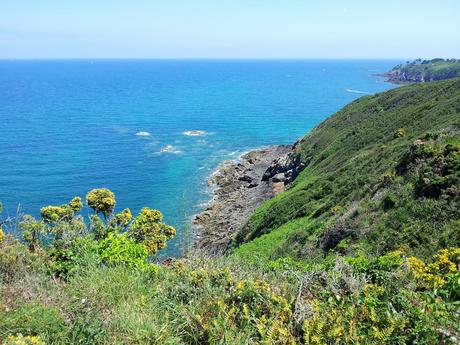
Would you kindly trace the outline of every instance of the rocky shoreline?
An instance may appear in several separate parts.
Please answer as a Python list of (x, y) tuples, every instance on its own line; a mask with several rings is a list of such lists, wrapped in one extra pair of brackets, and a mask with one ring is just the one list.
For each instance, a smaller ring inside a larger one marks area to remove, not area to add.
[(209, 184), (215, 186), (213, 198), (206, 209), (195, 217), (193, 221), (197, 228), (193, 251), (212, 256), (221, 255), (229, 250), (234, 235), (244, 226), (252, 212), (264, 201), (271, 198), (286, 189), (304, 167), (295, 153), (295, 145), (283, 145), (264, 148), (252, 151), (244, 155), (235, 161), (225, 161), (209, 179)]

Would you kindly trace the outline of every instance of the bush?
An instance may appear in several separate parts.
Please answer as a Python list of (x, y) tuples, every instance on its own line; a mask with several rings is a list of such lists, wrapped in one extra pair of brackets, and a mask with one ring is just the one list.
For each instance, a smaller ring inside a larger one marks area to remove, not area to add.
[(102, 213), (105, 219), (109, 218), (108, 217), (113, 211), (115, 207), (116, 201), (114, 193), (108, 189), (104, 188), (99, 189), (94, 189), (87, 193), (86, 198), (87, 205), (93, 209), (96, 214)]
[(443, 294), (448, 298), (454, 300), (460, 300), (460, 248), (449, 248), (440, 250), (433, 258), (431, 262), (427, 264), (418, 258), (412, 257), (408, 258), (408, 263), (411, 270), (414, 274), (418, 281), (420, 286), (429, 290), (435, 290)]
[(389, 193), (383, 198), (382, 202), (382, 206), (385, 212), (392, 208), (395, 207), (397, 202), (398, 198), (394, 193)]
[(138, 216), (134, 220), (130, 230), (130, 235), (138, 242), (143, 244), (147, 248), (149, 255), (155, 254), (158, 250), (163, 249), (166, 245), (166, 241), (171, 238), (176, 234), (176, 230), (171, 226), (162, 223), (163, 216), (160, 211), (147, 208), (143, 208)]
[(80, 211), (83, 206), (82, 202), (80, 197), (74, 197), (69, 203), (64, 205), (58, 206), (47, 206), (40, 209), (40, 214), (43, 220), (48, 223), (53, 223), (59, 221), (69, 221), (73, 217), (76, 212)]
[(393, 134), (393, 138), (398, 139), (396, 138), (401, 138), (405, 136), (406, 136), (406, 130), (404, 128), (400, 128), (396, 130), (395, 131)]
[(149, 255), (147, 248), (142, 244), (137, 243), (136, 241), (125, 234), (109, 233), (106, 238), (99, 241), (98, 246), (98, 252), (102, 261), (107, 264), (121, 264), (129, 266), (127, 267), (140, 268), (145, 267), (147, 259)]
[(14, 280), (18, 277), (22, 276), (28, 272), (37, 272), (46, 271), (45, 260), (45, 256), (42, 252), (34, 254), (29, 251), (25, 246), (16, 241), (13, 241), (8, 243), (4, 242), (0, 248), (0, 281), (5, 282), (9, 282)]

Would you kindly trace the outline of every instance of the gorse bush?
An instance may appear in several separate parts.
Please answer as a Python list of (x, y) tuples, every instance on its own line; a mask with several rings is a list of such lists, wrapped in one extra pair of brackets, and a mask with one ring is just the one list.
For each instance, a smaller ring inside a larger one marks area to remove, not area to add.
[[(86, 223), (83, 217), (76, 213), (82, 209), (83, 205), (80, 197), (75, 197), (67, 204), (59, 206), (49, 206), (42, 208), (40, 212), (42, 219), (38, 220), (29, 215), (24, 215), (19, 223), (22, 234), (22, 238), (28, 245), (31, 252), (41, 247), (46, 251), (50, 260), (49, 268), (58, 277), (65, 278), (74, 271), (79, 262), (81, 252), (79, 248), (84, 241), (98, 243), (94, 246), (86, 246), (87, 251), (90, 247), (103, 263), (113, 265), (118, 264), (127, 265), (134, 268), (144, 268), (153, 273), (154, 269), (148, 264), (149, 257), (166, 246), (166, 241), (175, 235), (175, 229), (161, 221), (163, 217), (160, 211), (143, 208), (138, 216), (133, 219), (130, 209), (125, 209), (117, 214), (113, 214), (116, 201), (115, 196), (109, 189), (94, 189), (88, 193), (86, 199), (88, 204), (95, 212), (90, 218), (89, 223)], [(99, 212), (103, 214), (104, 220), (98, 217)]]
[(113, 192), (105, 188), (99, 189), (94, 189), (89, 192), (86, 197), (86, 201), (89, 207), (90, 207), (94, 210), (96, 214), (102, 213), (106, 219), (113, 211), (115, 207), (116, 203), (115, 196)]

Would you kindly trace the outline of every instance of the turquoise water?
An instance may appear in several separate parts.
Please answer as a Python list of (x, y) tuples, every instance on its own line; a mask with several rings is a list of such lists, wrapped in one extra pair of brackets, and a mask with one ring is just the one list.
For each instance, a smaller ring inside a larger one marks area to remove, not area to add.
[[(265, 145), (291, 143), (347, 103), (361, 96), (394, 88), (371, 74), (387, 71), (400, 61), (352, 60), (78, 60), (5, 61), (0, 62), (0, 197), (6, 213), (14, 214), (19, 204), (23, 211), (37, 215), (41, 205), (65, 203), (76, 195), (84, 196), (91, 188), (108, 187), (116, 193), (118, 210), (128, 206), (136, 213), (143, 205), (160, 209), (168, 222), (175, 226), (179, 233), (170, 245), (167, 254), (177, 254), (193, 214), (197, 213), (209, 198), (206, 179), (221, 161), (238, 157), (242, 152)], [(194, 136), (183, 134), (192, 130), (204, 131)]]

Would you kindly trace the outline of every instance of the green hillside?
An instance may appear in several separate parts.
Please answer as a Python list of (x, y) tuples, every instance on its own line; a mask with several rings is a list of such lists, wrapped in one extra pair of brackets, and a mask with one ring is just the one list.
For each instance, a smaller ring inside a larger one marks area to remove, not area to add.
[(399, 83), (425, 82), (448, 79), (451, 78), (460, 77), (460, 60), (456, 59), (448, 59), (448, 60), (437, 58), (438, 59), (424, 60), (419, 59), (396, 66), (390, 71), (384, 74), (384, 76), (388, 77), (390, 82)]
[(86, 204), (94, 211), (86, 220), (82, 214), (83, 200), (79, 197), (72, 198), (68, 204), (42, 207), (39, 220), (27, 215), (0, 216), (0, 344), (286, 344), (459, 344), (460, 337), (460, 78), (452, 80), (413, 85), (356, 100), (321, 124), (296, 145), (296, 156), (307, 165), (290, 189), (261, 205), (237, 237), (231, 254), (217, 258), (201, 257), (192, 252), (182, 258), (156, 262), (156, 255), (176, 232), (164, 222), (160, 211), (144, 208), (134, 218), (128, 208), (115, 213), (116, 196), (105, 188), (91, 190), (86, 197)]
[(253, 252), (258, 251), (268, 258), (288, 256), (304, 259), (322, 255), (332, 250), (347, 253), (382, 253), (402, 247), (408, 247), (411, 253), (424, 256), (429, 255), (441, 247), (460, 244), (460, 209), (459, 205), (460, 171), (460, 78), (446, 81), (408, 86), (372, 96), (363, 97), (348, 105), (322, 123), (301, 140), (297, 147), (297, 153), (308, 166), (296, 179), (292, 188), (265, 203), (253, 214), (248, 223), (238, 235), (235, 242), (239, 247), (235, 252), (253, 258)]

